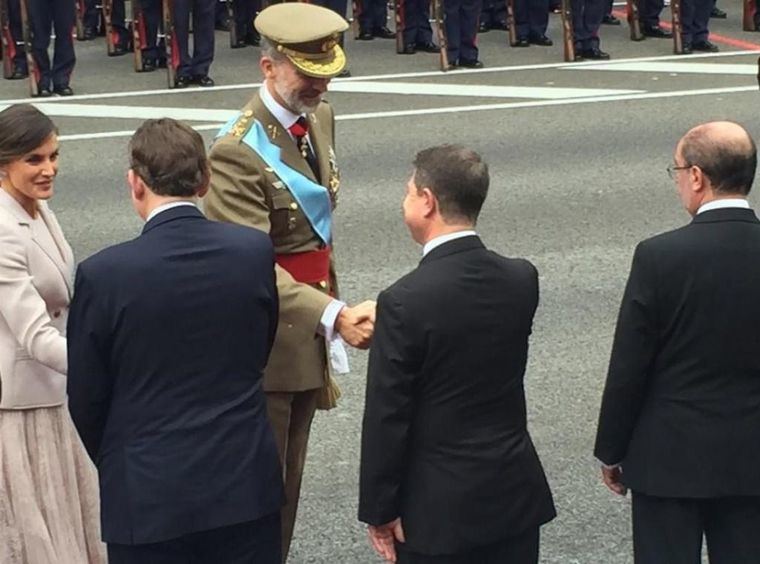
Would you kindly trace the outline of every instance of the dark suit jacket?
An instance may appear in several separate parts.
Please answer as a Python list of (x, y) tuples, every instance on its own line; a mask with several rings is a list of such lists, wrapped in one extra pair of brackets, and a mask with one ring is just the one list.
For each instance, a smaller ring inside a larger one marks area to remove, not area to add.
[(68, 390), (71, 415), (87, 450), (97, 465), (100, 477), (103, 539), (116, 544), (140, 544), (158, 542), (191, 533), (244, 522), (279, 511), (282, 501), (281, 475), (275, 443), (269, 426), (261, 379), (276, 329), (278, 304), (273, 271), (273, 249), (267, 235), (253, 229), (208, 221), (194, 206), (165, 210), (146, 224), (140, 237), (97, 253), (79, 266), (68, 326)]
[(533, 317), (538, 303), (537, 270), (526, 260), (504, 258), (486, 249), (478, 237), (472, 236), (450, 241), (430, 251), (417, 268), (378, 296), (377, 321), (370, 356), (362, 441), (359, 520), (376, 525), (401, 517), (409, 550), (425, 554), (451, 554), (494, 543), (551, 520), (555, 514), (551, 494), (526, 426), (526, 409), (523, 381)]
[(688, 226), (644, 241), (637, 246), (621, 307), (601, 410), (595, 450), (596, 457), (609, 464), (622, 462), (624, 482), (635, 491), (659, 497), (711, 497), (760, 494), (760, 294), (760, 223), (752, 210), (734, 208), (708, 211), (696, 216)]

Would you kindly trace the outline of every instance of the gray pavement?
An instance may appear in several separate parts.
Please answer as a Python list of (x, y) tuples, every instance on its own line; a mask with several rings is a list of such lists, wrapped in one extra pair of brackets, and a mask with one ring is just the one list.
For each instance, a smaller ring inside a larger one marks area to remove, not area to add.
[[(400, 216), (400, 202), (415, 151), (442, 142), (464, 143), (482, 153), (491, 167), (492, 185), (478, 228), (487, 244), (500, 253), (532, 259), (541, 273), (541, 302), (535, 323), (526, 382), (531, 432), (546, 469), (560, 516), (542, 530), (542, 562), (557, 564), (627, 564), (631, 559), (629, 500), (614, 497), (602, 485), (591, 453), (599, 404), (617, 311), (635, 244), (644, 237), (688, 222), (665, 171), (679, 136), (695, 123), (711, 119), (732, 119), (744, 124), (758, 140), (756, 80), (750, 69), (758, 57), (743, 51), (731, 56), (671, 57), (671, 42), (660, 40), (629, 43), (625, 26), (602, 28), (603, 47), (618, 61), (624, 58), (656, 58), (657, 70), (603, 71), (595, 65), (562, 65), (558, 16), (552, 16), (550, 34), (557, 44), (551, 48), (509, 49), (504, 32), (492, 31), (479, 37), (486, 71), (438, 74), (436, 55), (395, 56), (393, 41), (347, 42), (354, 78), (333, 83), (338, 91), (341, 84), (407, 83), (408, 94), (337, 91), (328, 97), (338, 113), (338, 154), (343, 173), (343, 188), (336, 216), (336, 250), (343, 297), (351, 302), (370, 298), (417, 264), (421, 250), (410, 241)], [(203, 110), (235, 110), (244, 104), (258, 81), (255, 48), (230, 51), (221, 32), (212, 73), (220, 89), (132, 96), (125, 93), (166, 88), (164, 74), (134, 75), (128, 58), (108, 59), (102, 43), (77, 44), (79, 65), (72, 84), (79, 96), (45, 104), (62, 130), (62, 165), (53, 206), (80, 261), (104, 246), (138, 235), (141, 224), (130, 208), (125, 181), (127, 134), (146, 117), (147, 108), (181, 108), (211, 143), (215, 120), (203, 115)], [(345, 394), (338, 409), (318, 415), (313, 430), (291, 563), (377, 563), (367, 544), (363, 526), (356, 521), (359, 444), (367, 354), (351, 353), (352, 373), (340, 379)], [(479, 86), (606, 89), (637, 92), (571, 103), (568, 98), (511, 97), (508, 91), (480, 93)], [(713, 23), (712, 30), (731, 41), (760, 42), (760, 35), (740, 32), (741, 3), (720, 1), (730, 19)], [(417, 83), (462, 86), (459, 96), (414, 95)], [(25, 84), (0, 81), (0, 101), (26, 97)], [(131, 117), (110, 118), (104, 106), (128, 113)], [(711, 65), (704, 67), (668, 67), (673, 63)], [(89, 98), (97, 93), (117, 93), (110, 97)], [(392, 77), (400, 73), (425, 73), (416, 76)], [(722, 42), (724, 52), (738, 48)]]

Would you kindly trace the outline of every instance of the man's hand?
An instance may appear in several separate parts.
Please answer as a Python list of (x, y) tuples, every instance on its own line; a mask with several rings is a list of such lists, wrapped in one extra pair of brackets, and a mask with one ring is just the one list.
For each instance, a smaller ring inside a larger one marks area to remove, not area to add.
[(371, 543), (377, 554), (388, 562), (396, 562), (396, 558), (395, 542), (404, 543), (405, 539), (400, 517), (394, 520), (381, 526), (374, 526), (370, 525), (368, 528), (368, 535)]
[(338, 332), (345, 342), (354, 347), (361, 349), (368, 349), (374, 331), (375, 313), (376, 302), (368, 300), (352, 307), (344, 307), (337, 316), (335, 323), (335, 330)]
[(613, 492), (624, 497), (627, 493), (627, 488), (620, 482), (620, 478), (623, 472), (621, 466), (610, 467), (602, 466), (602, 478), (605, 485)]

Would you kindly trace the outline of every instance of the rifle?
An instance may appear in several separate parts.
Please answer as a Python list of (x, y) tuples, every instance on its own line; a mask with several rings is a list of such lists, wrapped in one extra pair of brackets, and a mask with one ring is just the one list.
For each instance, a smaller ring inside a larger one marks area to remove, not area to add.
[(674, 54), (683, 54), (682, 33), (681, 6), (681, 0), (671, 0), (672, 22), (672, 29), (674, 44)]
[(112, 57), (115, 52), (115, 47), (119, 40), (118, 33), (113, 28), (112, 22), (113, 4), (113, 0), (102, 0), (102, 9), (105, 32), (107, 50), (107, 54)]
[(84, 34), (84, 17), (86, 8), (84, 0), (75, 0), (75, 26), (76, 32), (75, 36), (78, 41), (82, 41), (85, 39)]
[(143, 72), (143, 51), (146, 47), (147, 32), (144, 14), (140, 0), (131, 0), (132, 22), (133, 52), (134, 68), (135, 72)]
[(179, 65), (179, 51), (176, 37), (174, 32), (173, 9), (173, 0), (162, 0), (164, 32), (164, 41), (166, 52), (167, 79), (169, 88), (175, 88), (176, 71)]
[(639, 0), (626, 0), (626, 15), (629, 26), (630, 38), (633, 41), (642, 41), (644, 37), (640, 27)]
[(225, 1), (228, 17), (229, 35), (230, 47), (235, 48), (238, 43), (238, 31), (235, 13), (235, 0), (227, 0)]
[(445, 71), (449, 70), (448, 51), (448, 43), (445, 29), (443, 0), (432, 0), (432, 7), (433, 15), (436, 25), (436, 33), (439, 44), (440, 52), (440, 62), (441, 70), (445, 72)]
[(19, 0), (20, 6), (20, 11), (22, 26), (22, 34), (28, 68), (29, 88), (31, 97), (35, 97), (39, 94), (38, 83), (40, 79), (40, 73), (32, 53), (32, 37), (31, 24), (29, 14), (29, 0)]
[(571, 62), (575, 60), (574, 36), (573, 23), (573, 18), (571, 0), (561, 0), (561, 17), (563, 30), (564, 60), (567, 62)]
[(405, 0), (394, 0), (394, 5), (396, 28), (396, 50), (398, 54), (403, 53), (404, 45), (403, 34), (405, 26)]
[(743, 0), (743, 31), (757, 31), (758, 29), (755, 23), (756, 5), (756, 0)]
[(13, 75), (14, 69), (14, 57), (16, 53), (16, 43), (10, 31), (8, 0), (0, 0), (0, 53), (2, 54), (3, 68), (3, 77), (7, 79)]
[(353, 38), (357, 39), (360, 33), (360, 20), (364, 10), (363, 0), (352, 0), (352, 28)]
[(510, 46), (515, 46), (517, 43), (517, 32), (516, 28), (515, 15), (514, 0), (506, 0), (506, 20), (508, 35), (508, 41)]

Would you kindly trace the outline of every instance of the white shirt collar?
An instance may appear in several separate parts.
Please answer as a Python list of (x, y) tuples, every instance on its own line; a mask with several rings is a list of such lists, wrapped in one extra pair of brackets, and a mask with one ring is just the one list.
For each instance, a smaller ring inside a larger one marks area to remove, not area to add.
[(277, 102), (269, 91), (266, 82), (260, 87), (260, 96), (264, 105), (278, 122), (287, 130), (302, 116), (294, 113)]
[(700, 206), (697, 212), (697, 215), (703, 212), (717, 209), (734, 208), (739, 208), (750, 209), (750, 206), (747, 200), (743, 198), (727, 198), (721, 199), (714, 200)]
[(195, 203), (187, 200), (179, 201), (170, 202), (154, 208), (145, 221), (147, 223), (159, 214), (170, 209), (182, 206), (192, 206), (197, 207)]
[(428, 241), (423, 248), (423, 258), (434, 249), (445, 243), (461, 238), (469, 236), (475, 236), (478, 234), (473, 230), (465, 230), (438, 236)]

